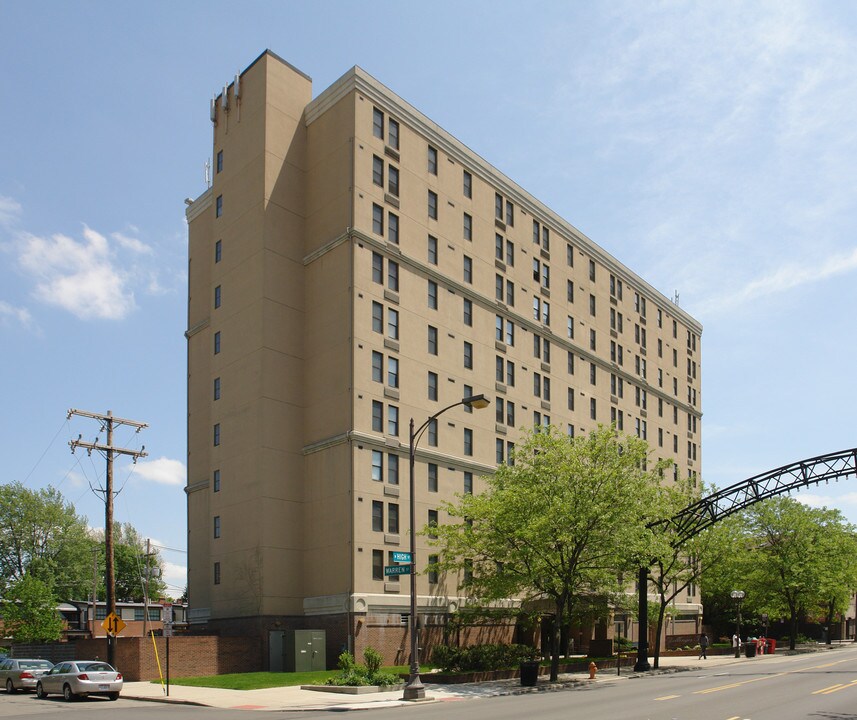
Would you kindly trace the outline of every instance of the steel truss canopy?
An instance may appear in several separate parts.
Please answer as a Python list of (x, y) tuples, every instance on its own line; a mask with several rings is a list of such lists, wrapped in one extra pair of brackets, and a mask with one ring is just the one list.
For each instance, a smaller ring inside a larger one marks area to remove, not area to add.
[(683, 510), (669, 520), (656, 523), (652, 527), (665, 524), (671, 525), (677, 533), (676, 546), (680, 545), (714, 523), (763, 500), (824, 481), (835, 480), (857, 474), (857, 447), (799, 461), (755, 476), (722, 489), (701, 499)]

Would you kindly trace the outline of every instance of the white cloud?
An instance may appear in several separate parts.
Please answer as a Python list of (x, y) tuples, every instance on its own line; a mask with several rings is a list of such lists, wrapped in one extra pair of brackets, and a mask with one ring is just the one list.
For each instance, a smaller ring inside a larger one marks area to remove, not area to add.
[(45, 303), (58, 306), (83, 319), (122, 319), (136, 307), (129, 277), (104, 236), (84, 225), (83, 241), (77, 241), (65, 235), (56, 234), (47, 239), (23, 233), (19, 238), (19, 265), (36, 280), (35, 296)]
[(32, 317), (30, 313), (26, 308), (14, 306), (4, 301), (0, 301), (0, 326), (7, 326), (14, 323), (18, 324), (26, 328), (32, 327)]
[(11, 225), (18, 220), (22, 210), (20, 203), (10, 197), (0, 195), (0, 226), (7, 226)]
[(130, 237), (122, 233), (114, 233), (110, 236), (119, 243), (119, 244), (127, 249), (140, 254), (152, 254), (152, 248), (136, 238)]
[(179, 596), (187, 585), (187, 567), (173, 562), (164, 561), (163, 581), (168, 585), (168, 594), (175, 597)]
[(162, 457), (155, 460), (149, 461), (139, 461), (136, 466), (136, 474), (151, 482), (168, 485), (184, 485), (186, 480), (186, 470), (185, 465), (180, 461)]

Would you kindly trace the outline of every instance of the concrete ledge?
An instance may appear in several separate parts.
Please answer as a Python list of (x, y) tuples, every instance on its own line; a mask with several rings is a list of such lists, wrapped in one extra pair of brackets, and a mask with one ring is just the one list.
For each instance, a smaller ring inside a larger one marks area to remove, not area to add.
[(300, 689), (321, 692), (336, 693), (354, 695), (398, 691), (404, 689), (404, 683), (387, 686), (353, 686), (317, 685), (302, 685)]

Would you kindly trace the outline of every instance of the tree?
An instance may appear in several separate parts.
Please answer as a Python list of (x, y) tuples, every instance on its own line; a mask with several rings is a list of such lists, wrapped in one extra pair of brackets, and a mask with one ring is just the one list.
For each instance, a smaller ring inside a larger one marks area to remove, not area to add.
[[(114, 523), (114, 558), (116, 599), (122, 601), (143, 602), (145, 594), (144, 578), (147, 570), (146, 543), (137, 530), (129, 523)], [(157, 600), (165, 595), (166, 586), (163, 580), (163, 561), (156, 550), (148, 560), (148, 570), (158, 570), (150, 575), (148, 591), (149, 600)], [(103, 531), (96, 531), (92, 537), (93, 546), (103, 546)], [(103, 579), (105, 568), (103, 552), (99, 558), (99, 573)], [(107, 594), (103, 582), (98, 587), (98, 597), (103, 600)]]
[(57, 600), (50, 585), (28, 574), (12, 582), (6, 589), (2, 606), (4, 633), (15, 641), (25, 643), (59, 640), (62, 630), (62, 621), (57, 611)]
[(805, 613), (831, 614), (844, 605), (849, 594), (857, 588), (857, 571), (855, 567), (855, 528), (846, 522), (838, 510), (810, 508), (789, 497), (776, 497), (751, 506), (743, 515), (742, 542), (718, 567), (708, 569), (704, 578), (706, 590), (706, 615), (709, 607), (730, 608), (728, 594), (731, 589), (743, 589), (747, 595), (744, 603), (746, 614), (765, 613), (771, 617), (788, 619), (790, 648), (794, 649), (798, 631), (798, 621)]
[(513, 464), (500, 465), (494, 475), (485, 478), (487, 489), (481, 494), (460, 496), (457, 504), (445, 504), (446, 513), (459, 521), (430, 528), (425, 531), (441, 549), (439, 568), (464, 572), (466, 590), (482, 602), (522, 595), (524, 599), (550, 599), (555, 607), (551, 647), (551, 680), (558, 676), (561, 623), (579, 608), (582, 598), (620, 592), (620, 571), (638, 566), (640, 557), (648, 557), (651, 534), (644, 529), (653, 502), (656, 473), (644, 470), (649, 446), (638, 438), (617, 434), (613, 428), (601, 426), (586, 437), (569, 438), (552, 428), (525, 434), (513, 453)]
[(6, 586), (29, 575), (48, 583), (60, 593), (68, 597), (85, 595), (89, 576), (89, 545), (85, 520), (76, 514), (74, 507), (65, 501), (60, 493), (52, 487), (32, 491), (19, 482), (0, 486), (0, 593), (5, 592)]
[[(734, 518), (728, 518), (711, 526), (699, 534), (681, 544), (672, 525), (667, 522), (654, 527), (653, 555), (649, 568), (649, 581), (655, 590), (658, 600), (653, 619), (656, 627), (653, 655), (654, 667), (658, 669), (662, 631), (669, 609), (679, 595), (693, 583), (697, 583), (706, 566), (720, 565), (725, 556), (733, 552), (737, 528)], [(661, 519), (668, 520), (699, 499), (707, 490), (695, 488), (693, 478), (658, 485), (656, 507)]]

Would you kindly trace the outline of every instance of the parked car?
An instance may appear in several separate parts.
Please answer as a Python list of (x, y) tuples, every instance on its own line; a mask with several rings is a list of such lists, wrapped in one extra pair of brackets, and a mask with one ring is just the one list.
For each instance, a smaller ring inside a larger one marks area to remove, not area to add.
[(57, 663), (38, 680), (36, 686), (36, 694), (41, 700), (51, 694), (62, 694), (66, 701), (90, 695), (103, 695), (112, 700), (118, 699), (123, 683), (122, 675), (108, 663), (100, 661), (77, 661)]
[(0, 662), (0, 686), (4, 686), (9, 695), (19, 690), (35, 690), (38, 678), (50, 670), (53, 665), (50, 661), (39, 659), (29, 659), (7, 658)]

